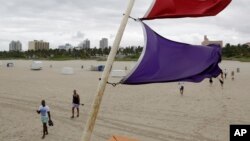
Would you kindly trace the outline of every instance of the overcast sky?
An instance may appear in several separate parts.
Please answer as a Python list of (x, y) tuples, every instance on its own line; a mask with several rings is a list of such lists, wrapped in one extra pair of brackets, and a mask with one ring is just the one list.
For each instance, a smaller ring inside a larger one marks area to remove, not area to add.
[[(77, 46), (82, 41), (87, 38), (91, 41), (91, 47), (99, 47), (99, 40), (104, 37), (109, 38), (109, 45), (112, 45), (116, 33), (129, 0), (41, 0), (0, 0), (0, 50), (9, 50), (9, 44), (11, 40), (18, 40), (22, 42), (23, 50), (28, 50), (28, 41), (35, 40), (42, 40), (50, 42), (50, 48), (56, 48), (60, 45), (67, 43)], [(207, 35), (210, 40), (222, 40), (226, 43), (237, 44), (243, 44), (250, 41), (250, 11), (249, 0), (234, 0), (226, 9), (216, 16), (212, 17), (194, 18), (170, 19), (165, 19), (146, 21), (147, 24), (160, 34), (167, 38), (178, 41), (194, 44), (199, 44), (203, 40), (203, 36)], [(144, 41), (142, 28), (140, 24), (130, 19), (122, 40), (121, 46), (135, 45), (139, 45), (143, 46)], [(152, 0), (134, 0), (136, 1), (131, 15), (132, 17), (139, 18), (144, 15), (151, 4)]]

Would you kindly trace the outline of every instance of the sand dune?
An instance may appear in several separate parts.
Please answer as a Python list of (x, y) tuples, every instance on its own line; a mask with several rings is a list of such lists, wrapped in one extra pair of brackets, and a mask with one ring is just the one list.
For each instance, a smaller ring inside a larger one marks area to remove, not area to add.
[[(231, 61), (224, 61), (221, 65), (222, 69), (227, 68), (228, 74), (223, 90), (216, 79), (211, 87), (206, 79), (201, 83), (185, 83), (184, 95), (180, 96), (177, 83), (154, 84), (133, 86), (119, 85), (115, 87), (108, 85), (104, 96), (92, 138), (92, 141), (106, 141), (113, 134), (126, 136), (130, 136), (142, 141), (224, 141), (229, 140), (229, 124), (249, 124), (250, 116), (250, 92), (250, 63), (243, 63)], [(44, 139), (47, 141), (80, 141), (80, 140), (96, 90), (101, 73), (88, 71), (85, 69), (91, 65), (98, 65), (105, 64), (104, 62), (88, 61), (43, 61), (43, 69), (40, 71), (33, 71), (29, 69), (32, 61), (14, 60), (3, 60), (0, 69), (0, 137), (1, 141), (37, 141), (41, 140), (42, 132), (42, 126), (40, 121), (40, 117), (36, 112), (41, 100), (44, 98), (51, 109), (52, 118), (54, 122), (55, 126), (49, 128), (49, 135)], [(71, 111), (72, 89), (76, 89), (80, 95), (82, 101), (85, 105), (80, 108), (80, 118), (70, 119)], [(76, 74), (70, 75), (64, 75), (60, 74), (61, 68), (66, 66), (74, 68)], [(135, 62), (116, 62), (113, 67), (115, 69), (122, 69), (126, 66), (130, 67)], [(241, 73), (235, 73), (235, 81), (230, 80), (230, 72), (239, 66)], [(6, 62), (14, 62), (14, 68), (6, 68)], [(113, 78), (109, 81), (116, 82), (120, 80), (117, 78)], [(81, 65), (84, 65), (84, 69), (81, 69)]]

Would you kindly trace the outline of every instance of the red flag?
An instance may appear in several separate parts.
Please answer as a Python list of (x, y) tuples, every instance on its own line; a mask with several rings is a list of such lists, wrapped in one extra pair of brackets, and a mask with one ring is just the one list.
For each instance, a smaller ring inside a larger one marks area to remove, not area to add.
[(146, 20), (164, 18), (176, 18), (191, 17), (195, 17), (212, 16), (216, 15), (226, 7), (231, 1), (232, 0), (154, 0), (154, 1), (151, 6), (147, 13), (142, 19), (142, 20)]

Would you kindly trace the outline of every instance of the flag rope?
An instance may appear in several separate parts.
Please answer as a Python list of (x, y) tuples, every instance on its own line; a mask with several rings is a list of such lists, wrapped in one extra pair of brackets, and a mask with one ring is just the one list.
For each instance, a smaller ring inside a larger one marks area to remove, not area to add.
[[(131, 16), (129, 16), (129, 18), (134, 20), (135, 21), (139, 21), (141, 19), (137, 18), (137, 19)], [(123, 16), (125, 15), (124, 13)]]

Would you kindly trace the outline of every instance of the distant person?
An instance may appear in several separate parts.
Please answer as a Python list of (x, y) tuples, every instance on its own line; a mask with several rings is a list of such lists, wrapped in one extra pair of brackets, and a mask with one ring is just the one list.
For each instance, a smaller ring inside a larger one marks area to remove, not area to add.
[(75, 89), (73, 92), (72, 107), (72, 114), (71, 118), (74, 118), (74, 110), (76, 107), (77, 111), (77, 117), (79, 117), (79, 111), (80, 99), (79, 95), (76, 91)]
[(182, 96), (184, 91), (184, 86), (182, 84), (180, 87), (180, 92)]
[(180, 83), (179, 82), (180, 88), (180, 94), (183, 95), (184, 90), (184, 86)]
[(222, 88), (223, 88), (224, 81), (222, 81), (224, 80), (219, 78), (219, 81)]
[(224, 80), (224, 74), (222, 70), (221, 75), (221, 79)]
[(237, 68), (237, 73), (241, 72), (240, 71), (240, 68)]
[(50, 65), (50, 68), (52, 68), (52, 65)]
[(213, 83), (213, 81), (211, 77), (209, 80), (210, 85), (214, 84)]
[(234, 80), (234, 71), (232, 71), (231, 74), (232, 80)]
[(43, 125), (43, 134), (42, 139), (46, 138), (45, 137), (45, 135), (48, 135), (48, 131), (47, 124), (49, 122), (51, 123), (52, 122), (50, 112), (49, 105), (48, 107), (45, 103), (45, 100), (42, 100), (41, 102), (41, 106), (39, 106), (39, 110), (38, 108), (37, 113), (41, 115), (41, 121)]
[(224, 73), (224, 77), (226, 80), (227, 74), (227, 70), (225, 68)]
[(81, 68), (82, 69), (85, 67), (82, 65)]

